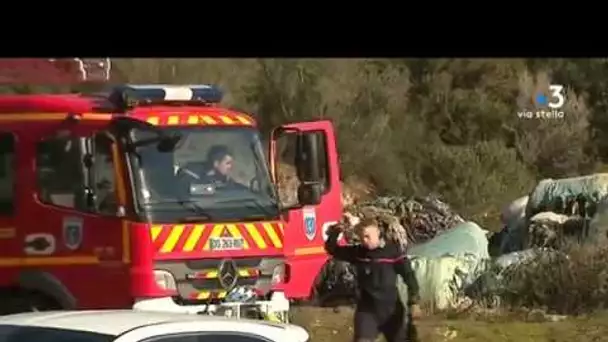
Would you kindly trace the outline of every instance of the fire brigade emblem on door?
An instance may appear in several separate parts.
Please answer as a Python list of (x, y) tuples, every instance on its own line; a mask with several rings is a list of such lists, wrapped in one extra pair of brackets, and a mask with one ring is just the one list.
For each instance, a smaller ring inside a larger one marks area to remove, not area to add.
[(81, 218), (73, 217), (66, 217), (63, 221), (63, 236), (64, 244), (68, 249), (72, 250), (76, 250), (81, 246), (83, 237), (83, 222)]
[(304, 226), (305, 234), (308, 240), (311, 241), (315, 238), (316, 234), (316, 216), (315, 209), (313, 208), (304, 208), (303, 211)]
[(225, 259), (220, 262), (218, 269), (218, 278), (219, 282), (223, 289), (227, 291), (232, 290), (237, 283), (238, 279), (238, 270), (236, 264), (233, 260), (229, 259)]

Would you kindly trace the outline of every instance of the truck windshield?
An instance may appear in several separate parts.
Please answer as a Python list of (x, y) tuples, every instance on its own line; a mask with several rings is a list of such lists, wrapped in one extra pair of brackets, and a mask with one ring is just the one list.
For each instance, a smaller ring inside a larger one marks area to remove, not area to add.
[(258, 132), (254, 129), (242, 127), (181, 127), (179, 128), (162, 128), (164, 136), (173, 136), (176, 143), (168, 148), (163, 147), (157, 132), (134, 129), (130, 131), (130, 141), (133, 147), (129, 150), (139, 209), (152, 221), (157, 222), (244, 221), (278, 218), (279, 212), (276, 191), (272, 183)]

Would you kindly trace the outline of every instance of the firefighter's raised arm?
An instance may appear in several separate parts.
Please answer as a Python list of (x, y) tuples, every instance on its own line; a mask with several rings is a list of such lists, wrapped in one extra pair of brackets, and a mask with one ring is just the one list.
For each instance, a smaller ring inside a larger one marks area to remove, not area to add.
[(328, 237), (325, 243), (325, 248), (326, 252), (336, 259), (348, 262), (352, 262), (356, 259), (358, 246), (338, 246), (338, 238), (340, 234), (343, 230), (343, 226), (341, 224), (337, 224), (329, 228), (328, 233)]
[(416, 305), (419, 301), (420, 297), (419, 292), (419, 285), (416, 277), (415, 272), (412, 267), (410, 259), (404, 254), (395, 264), (395, 272), (401, 276), (403, 280), (407, 287), (408, 295), (408, 305)]

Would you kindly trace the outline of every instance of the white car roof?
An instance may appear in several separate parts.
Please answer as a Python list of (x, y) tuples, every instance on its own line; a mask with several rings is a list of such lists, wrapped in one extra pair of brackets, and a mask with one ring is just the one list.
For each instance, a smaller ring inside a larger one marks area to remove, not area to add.
[(189, 331), (214, 332), (218, 331), (227, 332), (253, 333), (277, 341), (282, 341), (285, 336), (292, 336), (294, 342), (299, 340), (304, 341), (308, 339), (308, 333), (302, 328), (295, 325), (274, 323), (260, 320), (238, 319), (211, 316), (155, 312), (148, 312), (128, 310), (83, 310), (81, 311), (57, 311), (33, 312), (4, 316), (0, 316), (0, 325), (11, 325), (50, 328), (77, 331), (83, 331), (101, 334), (117, 336), (126, 332), (135, 333), (140, 328), (137, 334), (143, 336), (153, 331), (153, 335), (165, 332), (172, 333), (180, 331)]

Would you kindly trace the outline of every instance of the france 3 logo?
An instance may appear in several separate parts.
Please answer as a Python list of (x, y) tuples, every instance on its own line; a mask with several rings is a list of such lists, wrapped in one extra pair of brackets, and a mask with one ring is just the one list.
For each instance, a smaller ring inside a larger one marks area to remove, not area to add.
[(548, 93), (542, 92), (535, 93), (534, 102), (537, 108), (535, 111), (526, 110), (517, 112), (518, 117), (524, 119), (561, 119), (565, 116), (564, 112), (560, 110), (565, 104), (566, 99), (565, 94), (565, 87), (560, 84), (549, 84)]

